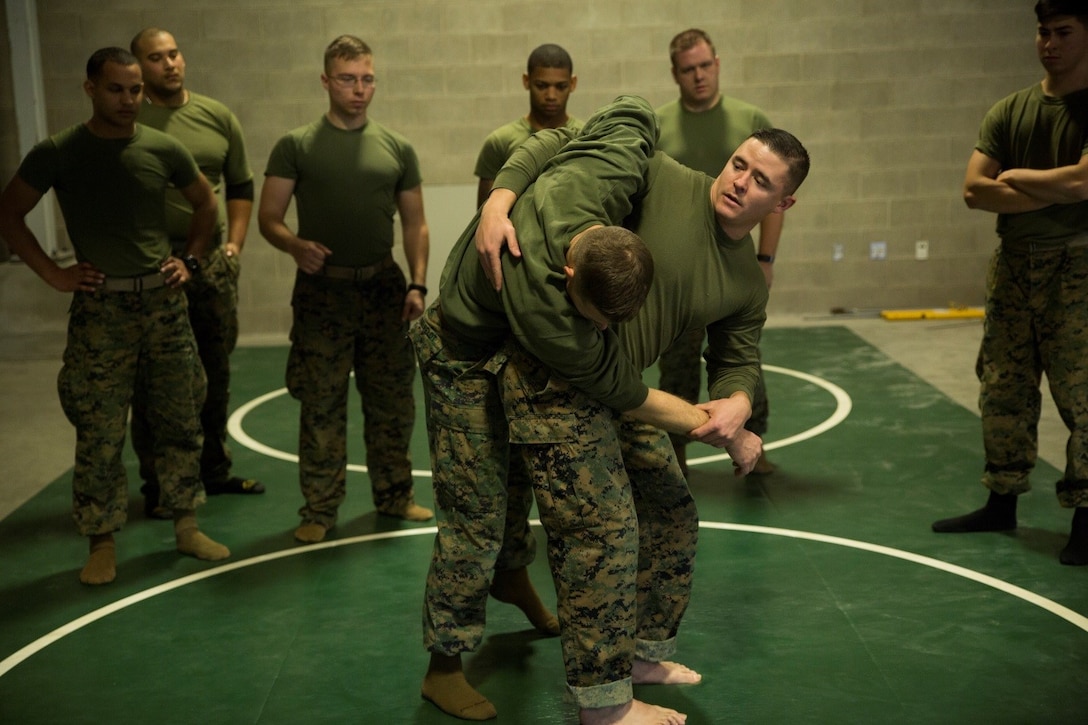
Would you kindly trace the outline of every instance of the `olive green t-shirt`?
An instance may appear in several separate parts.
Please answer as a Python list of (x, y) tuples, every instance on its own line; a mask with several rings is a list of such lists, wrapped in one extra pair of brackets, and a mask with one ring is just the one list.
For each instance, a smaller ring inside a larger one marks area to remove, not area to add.
[[(487, 136), (479, 153), (474, 172), (476, 176), (482, 179), (494, 179), (498, 172), (516, 148), (535, 133), (527, 119), (523, 117), (500, 127)], [(575, 134), (581, 130), (583, 123), (577, 119), (569, 117), (566, 123), (561, 127)]]
[[(233, 113), (223, 103), (190, 91), (188, 101), (182, 106), (173, 108), (146, 103), (141, 106), (139, 122), (144, 125), (162, 131), (179, 140), (193, 155), (201, 171), (212, 186), (219, 203), (219, 239), (223, 240), (226, 221), (225, 200), (221, 192), (224, 185), (233, 186), (252, 180), (252, 174), (247, 158), (245, 143), (241, 127)], [(167, 225), (175, 253), (184, 250), (193, 208), (175, 188), (167, 192)]]
[(333, 251), (327, 261), (328, 265), (357, 267), (375, 264), (391, 252), (394, 242), (393, 220), (397, 209), (397, 194), (421, 185), (420, 167), (415, 151), (404, 137), (372, 121), (355, 130), (339, 129), (322, 116), (318, 121), (292, 131), (278, 141), (271, 152), (265, 175), (295, 180), (294, 195), (297, 207), (299, 238), (320, 242)]
[(696, 113), (685, 109), (678, 99), (659, 107), (656, 112), (660, 123), (660, 137), (657, 147), (687, 167), (698, 170), (714, 178), (718, 176), (733, 153), (754, 131), (772, 127), (771, 121), (760, 108), (741, 100), (723, 95), (715, 106), (703, 112)]
[[(1061, 98), (1045, 96), (1039, 83), (1003, 98), (989, 110), (982, 122), (976, 149), (999, 163), (1001, 168), (1049, 169), (1077, 164), (1088, 149), (1088, 90), (1082, 90)], [(1054, 204), (1040, 210), (1017, 214), (997, 214), (997, 232), (1005, 245), (1022, 248), (1032, 242), (1057, 243), (1088, 231), (1088, 200), (1070, 204)]]
[(77, 259), (82, 262), (89, 262), (108, 276), (128, 277), (155, 273), (171, 252), (166, 226), (165, 197), (168, 187), (185, 188), (198, 179), (199, 171), (192, 156), (179, 141), (165, 134), (137, 123), (133, 137), (121, 139), (107, 139), (96, 136), (83, 123), (69, 128), (35, 145), (23, 161), (17, 173), (21, 179), (43, 194), (51, 188), (55, 191)]

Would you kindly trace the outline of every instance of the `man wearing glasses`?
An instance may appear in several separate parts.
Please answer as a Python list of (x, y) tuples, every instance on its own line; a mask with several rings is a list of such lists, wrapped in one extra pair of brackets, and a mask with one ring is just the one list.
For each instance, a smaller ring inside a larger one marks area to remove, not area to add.
[[(367, 118), (376, 85), (372, 50), (359, 38), (343, 34), (327, 46), (321, 80), (329, 98), (329, 110), (318, 121), (292, 131), (278, 141), (270, 155), (258, 211), (260, 233), (276, 247), (290, 254), (298, 266), (292, 300), (293, 322), (286, 380), (290, 394), (300, 401), (299, 474), (304, 501), (294, 538), (303, 543), (320, 542), (335, 523), (346, 492), (346, 412), (349, 378), (353, 371), (362, 402), (365, 447), (375, 506), (379, 513), (413, 521), (429, 520), (434, 512), (415, 504), (409, 446), (414, 421), (413, 384), (415, 364), (406, 329), (424, 311), (429, 240), (423, 206), (419, 162), (407, 139)], [(409, 280), (392, 258), (394, 213), (400, 216)], [(285, 225), (285, 214), (293, 196), (297, 206), (297, 233)]]

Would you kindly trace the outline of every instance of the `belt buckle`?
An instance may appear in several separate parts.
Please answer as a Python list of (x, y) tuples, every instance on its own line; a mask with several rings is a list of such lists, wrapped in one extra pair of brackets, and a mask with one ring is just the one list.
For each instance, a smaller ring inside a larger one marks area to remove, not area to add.
[(354, 282), (365, 282), (372, 278), (378, 270), (379, 264), (362, 267), (358, 267), (354, 269)]

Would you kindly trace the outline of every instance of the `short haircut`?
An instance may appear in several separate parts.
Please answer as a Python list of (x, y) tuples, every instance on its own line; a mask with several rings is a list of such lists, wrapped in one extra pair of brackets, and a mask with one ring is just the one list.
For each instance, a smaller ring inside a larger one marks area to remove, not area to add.
[(334, 59), (353, 60), (360, 57), (373, 55), (371, 48), (362, 40), (356, 36), (344, 34), (334, 39), (327, 47), (324, 54), (324, 66), (327, 73)]
[(611, 324), (624, 322), (634, 317), (644, 303), (653, 279), (654, 264), (648, 248), (637, 234), (620, 226), (603, 226), (586, 231), (571, 251), (571, 264), (575, 269), (573, 282), (581, 297), (591, 303)]
[(573, 73), (573, 62), (567, 51), (559, 45), (553, 44), (545, 44), (539, 46), (532, 51), (528, 58), (527, 65), (527, 73), (531, 74), (536, 68), (553, 68), (565, 70)]
[(111, 62), (124, 66), (140, 65), (137, 59), (131, 52), (119, 47), (106, 47), (95, 51), (88, 60), (86, 66), (86, 73), (87, 79), (94, 81), (100, 78), (105, 64)]
[(784, 130), (776, 128), (768, 128), (755, 131), (750, 137), (759, 141), (788, 164), (788, 187), (786, 191), (787, 195), (792, 194), (798, 189), (807, 176), (810, 168), (810, 160), (808, 152), (798, 139), (792, 134)]
[(134, 36), (130, 42), (129, 50), (134, 56), (140, 56), (140, 47), (145, 40), (161, 34), (166, 34), (169, 32), (159, 27), (149, 27), (142, 30)]
[(703, 30), (696, 28), (691, 28), (676, 35), (671, 41), (669, 47), (670, 62), (675, 68), (676, 62), (676, 56), (683, 52), (687, 51), (701, 42), (705, 42), (709, 47), (713, 55), (717, 55), (715, 47), (708, 34)]
[(1039, 0), (1035, 5), (1034, 10), (1039, 23), (1043, 23), (1060, 16), (1073, 16), (1083, 25), (1088, 26), (1088, 5), (1082, 0)]

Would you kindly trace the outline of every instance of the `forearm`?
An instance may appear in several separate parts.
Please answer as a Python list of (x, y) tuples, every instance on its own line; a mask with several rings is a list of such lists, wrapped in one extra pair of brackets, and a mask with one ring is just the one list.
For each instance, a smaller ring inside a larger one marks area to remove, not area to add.
[(212, 246), (215, 233), (215, 229), (218, 218), (218, 209), (213, 200), (211, 204), (202, 205), (195, 209), (190, 221), (188, 237), (185, 249), (186, 253), (197, 257), (202, 258)]
[(519, 194), (511, 189), (503, 188), (493, 188), (482, 206), (481, 215), (496, 215), (507, 218), (517, 200)]
[(276, 248), (293, 256), (297, 254), (303, 247), (303, 242), (286, 224), (283, 218), (276, 218), (259, 215), (258, 220), (259, 231), (266, 240)]
[(1015, 189), (1010, 185), (994, 180), (981, 180), (970, 185), (965, 189), (964, 198), (965, 202), (969, 208), (1003, 214), (1014, 214), (1040, 210), (1050, 205)]
[(429, 256), (429, 231), (426, 224), (416, 224), (410, 226), (406, 225), (402, 228), (404, 249), (409, 271), (410, 282), (414, 284), (426, 285), (428, 260)]
[(1028, 196), (1038, 202), (1046, 204), (1063, 204), (1076, 203), (1088, 199), (1088, 182), (1079, 166), (1067, 166), (1058, 168), (1042, 170), (1020, 168), (1004, 171), (997, 177), (997, 181), (1008, 185), (1018, 192)]
[(227, 234), (226, 245), (233, 248), (233, 253), (240, 254), (245, 243), (252, 212), (253, 204), (252, 200), (244, 199), (228, 199), (226, 203), (227, 213)]
[(761, 221), (760, 226), (760, 232), (758, 244), (758, 253), (761, 255), (776, 256), (779, 243), (784, 224), (784, 214), (779, 213), (775, 214), (770, 214)]
[(678, 397), (657, 389), (650, 389), (646, 400), (637, 408), (625, 412), (631, 417), (671, 433), (686, 434), (703, 425), (710, 419), (707, 413)]

